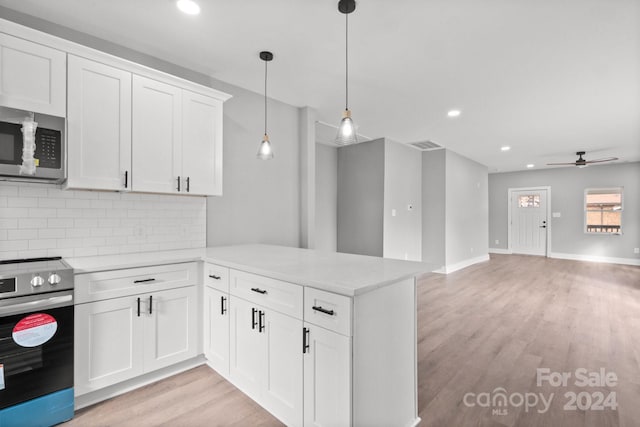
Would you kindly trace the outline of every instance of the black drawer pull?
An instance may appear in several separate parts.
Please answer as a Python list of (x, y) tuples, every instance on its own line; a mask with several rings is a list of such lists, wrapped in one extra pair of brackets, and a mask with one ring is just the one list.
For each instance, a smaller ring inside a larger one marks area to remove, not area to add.
[(313, 310), (321, 312), (325, 314), (333, 316), (335, 314), (334, 310), (328, 310), (320, 306), (313, 306), (312, 308)]
[(151, 316), (152, 312), (153, 302), (153, 298), (151, 295), (149, 298), (149, 313)]
[(263, 290), (259, 288), (251, 288), (252, 291), (262, 294), (266, 294), (267, 292), (267, 290)]
[(224, 296), (221, 296), (221, 315), (224, 315), (227, 310), (225, 307), (225, 303), (226, 299)]
[(128, 171), (125, 171), (125, 178), (124, 187), (125, 189), (128, 188)]
[(150, 279), (145, 279), (135, 280), (134, 283), (144, 283), (151, 282), (157, 280), (154, 278), (148, 278)]
[(221, 276), (211, 275), (209, 275), (209, 277), (216, 280), (220, 280), (221, 278)]
[(177, 191), (180, 192), (181, 190), (181, 179), (179, 175), (177, 178)]
[(309, 329), (307, 328), (303, 328), (303, 354), (305, 354), (306, 353), (310, 346), (308, 340), (309, 333)]
[(187, 177), (186, 180), (186, 192), (190, 192), (190, 177)]
[(252, 329), (255, 329), (257, 324), (256, 319), (256, 314), (258, 310), (254, 308), (252, 308)]
[(137, 317), (140, 317), (140, 311), (141, 299), (139, 296), (137, 299)]
[(265, 312), (263, 311), (259, 311), (259, 332), (263, 332), (265, 328), (265, 319), (264, 321), (265, 316)]

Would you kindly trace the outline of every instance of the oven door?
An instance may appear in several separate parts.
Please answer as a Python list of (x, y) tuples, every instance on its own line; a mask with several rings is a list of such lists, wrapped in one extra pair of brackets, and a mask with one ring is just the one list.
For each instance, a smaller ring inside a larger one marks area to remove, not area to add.
[(61, 390), (73, 387), (73, 355), (74, 321), (73, 290), (0, 300), (0, 409), (4, 408)]

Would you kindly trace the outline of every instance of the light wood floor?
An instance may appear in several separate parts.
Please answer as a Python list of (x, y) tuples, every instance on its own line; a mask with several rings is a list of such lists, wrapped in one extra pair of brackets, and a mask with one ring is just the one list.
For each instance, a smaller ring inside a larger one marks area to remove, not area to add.
[[(422, 426), (452, 427), (457, 426), (564, 426), (609, 426), (634, 427), (640, 424), (640, 268), (512, 255), (492, 255), (492, 260), (449, 275), (427, 275), (418, 283), (418, 400)], [(76, 417), (64, 426), (280, 426), (279, 422), (207, 367), (200, 367), (77, 412)], [(542, 393), (546, 398), (555, 393), (547, 413), (538, 413), (543, 407), (542, 403), (526, 412), (523, 407), (508, 406), (506, 415), (492, 415), (492, 408), (468, 407), (462, 402), (466, 393), (490, 393), (498, 387), (504, 388), (509, 396), (513, 393)], [(618, 409), (566, 411), (562, 409), (567, 400), (565, 392), (616, 392)], [(615, 387), (575, 387), (573, 374), (577, 368), (585, 368), (590, 372), (603, 368), (617, 375), (618, 381)], [(536, 368), (548, 368), (552, 371), (573, 373), (566, 387), (536, 386)]]

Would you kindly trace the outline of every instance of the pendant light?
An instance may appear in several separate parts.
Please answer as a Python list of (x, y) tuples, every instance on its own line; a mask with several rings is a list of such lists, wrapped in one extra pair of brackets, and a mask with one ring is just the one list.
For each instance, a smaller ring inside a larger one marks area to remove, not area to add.
[(356, 3), (355, 0), (339, 0), (338, 7), (339, 12), (344, 14), (346, 23), (345, 28), (345, 100), (345, 110), (343, 113), (343, 117), (339, 126), (337, 135), (335, 141), (336, 145), (345, 145), (357, 143), (357, 139), (355, 126), (351, 117), (351, 112), (348, 107), (348, 15), (354, 11), (356, 7)]
[(265, 65), (264, 80), (265, 80), (264, 99), (264, 135), (257, 154), (257, 158), (263, 160), (269, 160), (273, 158), (273, 153), (270, 141), (267, 132), (267, 63), (273, 59), (273, 55), (272, 52), (266, 51), (262, 51), (259, 55), (260, 59), (264, 61)]

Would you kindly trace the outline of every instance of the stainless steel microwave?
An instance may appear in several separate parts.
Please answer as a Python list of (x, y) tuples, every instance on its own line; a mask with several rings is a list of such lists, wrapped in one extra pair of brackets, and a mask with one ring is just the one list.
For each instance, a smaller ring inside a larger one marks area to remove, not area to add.
[(35, 175), (20, 175), (20, 168), (22, 161), (23, 143), (22, 124), (0, 121), (0, 179), (14, 178), (22, 180), (29, 180), (33, 179), (60, 182), (64, 180), (64, 146), (61, 131), (39, 127), (36, 129), (34, 158), (37, 159)]

